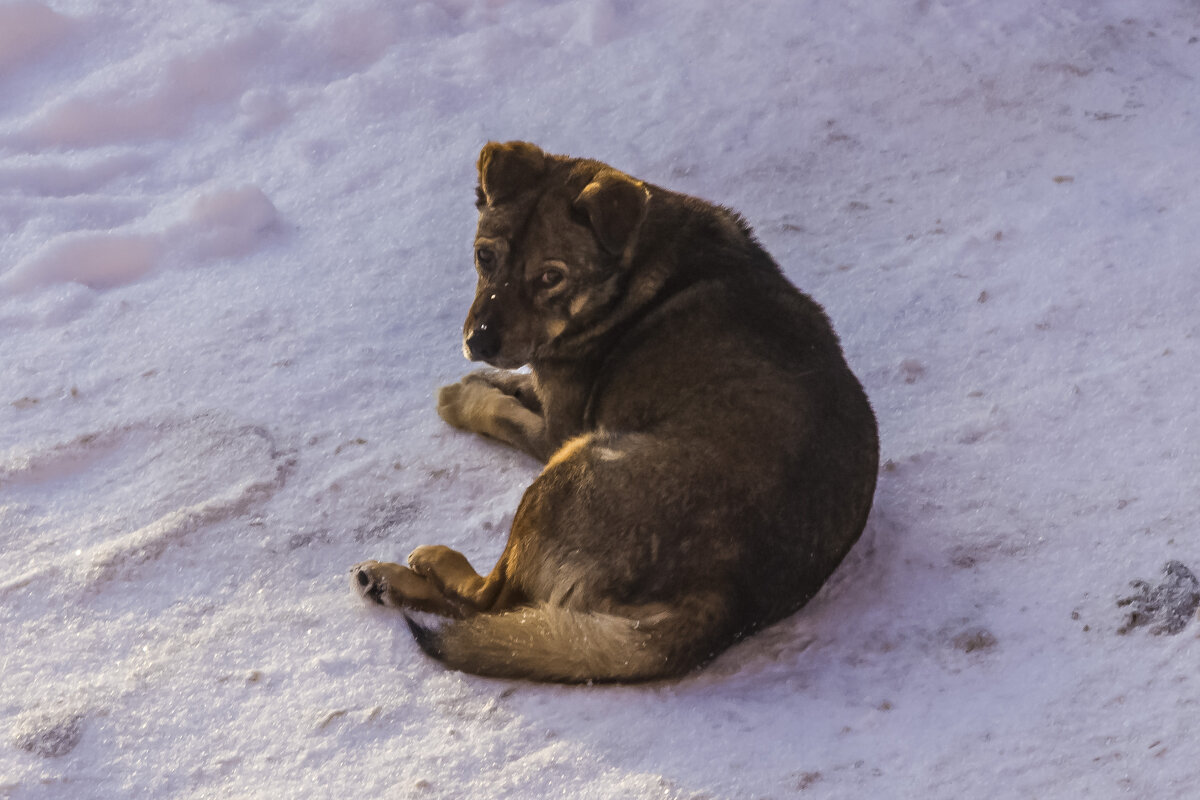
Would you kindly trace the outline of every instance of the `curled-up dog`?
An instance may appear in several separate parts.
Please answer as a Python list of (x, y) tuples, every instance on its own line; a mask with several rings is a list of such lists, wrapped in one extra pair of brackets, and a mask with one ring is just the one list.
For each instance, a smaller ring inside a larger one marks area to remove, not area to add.
[(696, 668), (739, 639), (796, 611), (813, 596), (859, 538), (871, 507), (878, 465), (878, 433), (872, 409), (821, 306), (790, 284), (739, 214), (635, 179), (600, 162), (547, 154), (530, 143), (485, 145), (478, 162), (477, 292), (463, 328), (466, 357), (492, 365), (440, 390), (437, 410), (448, 424), (510, 444), (545, 463), (522, 498), (499, 562), (483, 576), (460, 553), (443, 546), (419, 546), (404, 565), (367, 561), (352, 569), (351, 584), (364, 598), (387, 606), (436, 612), (446, 621), (431, 627), (409, 621), (421, 649), (452, 668), (482, 675), (565, 682), (636, 681), (677, 676)]

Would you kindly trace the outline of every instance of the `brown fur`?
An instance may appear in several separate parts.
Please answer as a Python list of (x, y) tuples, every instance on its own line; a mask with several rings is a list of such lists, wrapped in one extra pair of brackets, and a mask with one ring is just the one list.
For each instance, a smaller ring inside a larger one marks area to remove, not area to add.
[[(546, 463), (522, 499), (503, 553), (491, 573), (479, 576), (462, 555), (441, 545), (416, 548), (406, 566), (367, 561), (352, 570), (352, 584), (367, 600), (442, 614), (449, 622), (433, 629), (410, 623), (422, 649), (454, 668), (485, 675), (564, 681), (632, 681), (675, 676), (697, 667), (738, 639), (797, 610), (817, 591), (860, 535), (871, 507), (878, 463), (876, 419), (822, 308), (788, 282), (737, 214), (636, 180), (599, 162), (546, 154), (529, 143), (487, 144), (479, 158), (478, 288), (464, 327), (464, 352), (503, 369), (474, 373), (439, 392), (438, 411), (449, 424), (511, 444)], [(506, 371), (529, 364), (529, 374)]]

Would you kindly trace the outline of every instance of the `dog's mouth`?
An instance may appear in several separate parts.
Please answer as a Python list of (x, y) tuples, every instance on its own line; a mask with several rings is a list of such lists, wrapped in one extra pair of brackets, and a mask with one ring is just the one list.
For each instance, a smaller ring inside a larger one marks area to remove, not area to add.
[(527, 359), (515, 359), (496, 357), (489, 359), (469, 359), (473, 361), (480, 361), (492, 367), (499, 369), (511, 370), (518, 369), (529, 363)]

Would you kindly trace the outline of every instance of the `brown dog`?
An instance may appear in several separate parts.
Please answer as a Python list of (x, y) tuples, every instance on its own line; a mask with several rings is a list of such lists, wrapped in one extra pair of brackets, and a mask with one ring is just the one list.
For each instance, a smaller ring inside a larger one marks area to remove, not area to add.
[(440, 391), (438, 412), (448, 423), (510, 444), (547, 463), (519, 505), (504, 553), (487, 577), (477, 574), (461, 554), (442, 546), (418, 547), (407, 566), (365, 561), (352, 571), (352, 584), (363, 597), (385, 605), (438, 612), (449, 620), (435, 629), (409, 622), (422, 649), (452, 668), (484, 675), (559, 681), (631, 681), (677, 676), (704, 663), (736, 640), (797, 610), (815, 593), (857, 540), (869, 515), (879, 463), (875, 416), (821, 307), (789, 283), (737, 213), (639, 181), (596, 161), (549, 155), (527, 142), (488, 143), (478, 159), (477, 293), (463, 329), (466, 356), (506, 370), (529, 365), (532, 373), (480, 371)]

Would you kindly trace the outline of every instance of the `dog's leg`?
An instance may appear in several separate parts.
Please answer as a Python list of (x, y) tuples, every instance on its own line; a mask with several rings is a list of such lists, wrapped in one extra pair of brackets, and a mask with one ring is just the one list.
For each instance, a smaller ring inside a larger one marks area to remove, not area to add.
[(540, 403), (532, 389), (532, 381), (526, 376), (483, 372), (470, 374), (458, 383), (442, 387), (438, 394), (438, 413), (447, 422), (457, 428), (481, 434), (508, 444), (544, 462), (551, 455), (546, 436), (544, 420), (540, 413)]
[(508, 370), (489, 369), (475, 371), (466, 376), (463, 380), (482, 381), (494, 386), (503, 392), (516, 398), (521, 404), (534, 413), (541, 415), (543, 411), (541, 401), (535, 389), (532, 375)]
[(520, 599), (506, 581), (507, 548), (494, 570), (486, 577), (478, 574), (462, 554), (446, 546), (432, 545), (419, 547), (409, 555), (409, 564), (412, 570), (440, 590), (445, 596), (466, 606), (472, 611), (498, 612), (514, 606)]
[(464, 609), (445, 595), (438, 587), (408, 567), (393, 563), (368, 561), (355, 565), (351, 571), (351, 585), (363, 599), (385, 606), (432, 612), (446, 616), (459, 617), (464, 616)]

